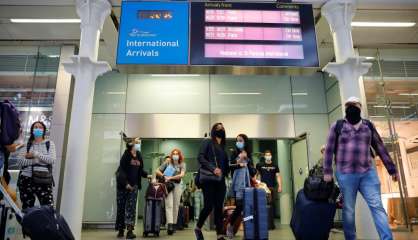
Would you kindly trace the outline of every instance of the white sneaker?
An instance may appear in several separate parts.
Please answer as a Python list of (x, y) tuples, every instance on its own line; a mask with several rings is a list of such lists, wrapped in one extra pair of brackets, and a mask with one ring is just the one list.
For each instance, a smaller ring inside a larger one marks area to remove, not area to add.
[(232, 225), (228, 224), (227, 227), (226, 234), (229, 239), (233, 239), (234, 235), (234, 230)]

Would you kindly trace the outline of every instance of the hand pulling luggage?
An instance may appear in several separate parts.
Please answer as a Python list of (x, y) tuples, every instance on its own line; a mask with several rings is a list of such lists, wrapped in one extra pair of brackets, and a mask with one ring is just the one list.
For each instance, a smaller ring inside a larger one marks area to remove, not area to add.
[(22, 228), (23, 235), (30, 237), (31, 240), (73, 240), (75, 239), (68, 225), (63, 217), (55, 212), (52, 206), (47, 206), (35, 207), (27, 209), (22, 213), (22, 212), (13, 201), (11, 197), (8, 195), (6, 190), (0, 184), (0, 190), (7, 202), (11, 207), (15, 213), (17, 221), (21, 224)]
[(244, 239), (249, 240), (264, 240), (268, 239), (268, 221), (267, 202), (266, 193), (263, 189), (251, 188), (246, 188), (244, 192), (244, 214), (243, 218), (244, 224)]
[(149, 234), (153, 234), (153, 235), (158, 237), (160, 232), (161, 222), (161, 209), (162, 200), (147, 199), (146, 201), (144, 217), (143, 223), (144, 225), (143, 237), (148, 237)]
[(331, 203), (320, 201), (312, 201), (307, 198), (303, 190), (300, 190), (297, 195), (297, 197), (291, 221), (291, 227), (294, 235), (297, 240), (328, 240), (330, 231), (333, 225), (334, 218), (336, 210), (336, 206), (335, 203)]

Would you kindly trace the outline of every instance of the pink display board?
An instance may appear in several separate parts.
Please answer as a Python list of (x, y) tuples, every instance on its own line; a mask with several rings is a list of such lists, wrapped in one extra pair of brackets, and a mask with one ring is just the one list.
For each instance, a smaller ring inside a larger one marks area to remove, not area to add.
[(205, 43), (205, 57), (210, 58), (244, 58), (267, 59), (304, 59), (303, 46), (299, 45), (275, 45), (253, 44), (229, 44)]
[(249, 10), (227, 10), (205, 9), (205, 22), (211, 22), (246, 23), (257, 23), (288, 24), (300, 24), (300, 16), (298, 11), (283, 11)]
[(205, 26), (205, 39), (210, 40), (249, 40), (272, 41), (302, 41), (302, 33), (300, 28), (294, 28), (272, 27), (248, 27), (216, 26)]

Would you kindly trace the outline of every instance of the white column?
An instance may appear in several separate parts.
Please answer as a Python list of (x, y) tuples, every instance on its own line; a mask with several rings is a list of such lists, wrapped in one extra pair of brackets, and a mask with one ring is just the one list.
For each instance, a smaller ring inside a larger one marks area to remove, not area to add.
[(71, 57), (70, 61), (64, 64), (65, 70), (75, 76), (75, 82), (67, 149), (67, 155), (64, 174), (62, 197), (60, 209), (61, 213), (66, 219), (74, 235), (77, 240), (81, 239), (81, 232), (84, 202), (84, 196), (87, 166), (88, 151), (93, 100), (95, 81), (98, 76), (106, 72), (111, 70), (109, 63), (97, 61), (100, 34), (105, 18), (110, 15), (111, 5), (107, 0), (76, 0), (76, 4), (77, 12), (81, 20), (81, 34), (79, 55)]
[[(336, 62), (327, 64), (323, 70), (333, 75), (338, 79), (340, 87), (340, 92), (342, 103), (350, 96), (355, 96), (362, 99), (364, 109), (368, 108), (367, 107), (363, 90), (360, 80), (361, 76), (367, 73), (372, 64), (364, 62), (365, 58), (357, 57), (353, 47), (353, 43), (351, 31), (351, 23), (355, 14), (356, 6), (356, 0), (329, 0), (322, 8), (322, 15), (328, 20), (333, 38)], [(357, 199), (356, 210), (356, 227), (358, 239), (378, 239), (378, 235), (371, 216), (370, 211), (362, 196), (359, 194)], [(365, 109), (364, 113), (368, 113)]]

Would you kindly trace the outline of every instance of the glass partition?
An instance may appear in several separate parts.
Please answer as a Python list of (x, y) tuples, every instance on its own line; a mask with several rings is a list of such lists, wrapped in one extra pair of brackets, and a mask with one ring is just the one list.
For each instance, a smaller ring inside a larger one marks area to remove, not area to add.
[[(23, 137), (24, 142), (29, 136), (30, 125), (36, 121), (43, 121), (49, 130), (52, 120), (55, 91), (60, 54), (61, 47), (15, 46), (0, 46), (0, 101), (9, 100), (16, 106), (19, 111), (23, 130)], [(16, 160), (12, 157), (9, 162), (9, 170), (17, 169)]]

